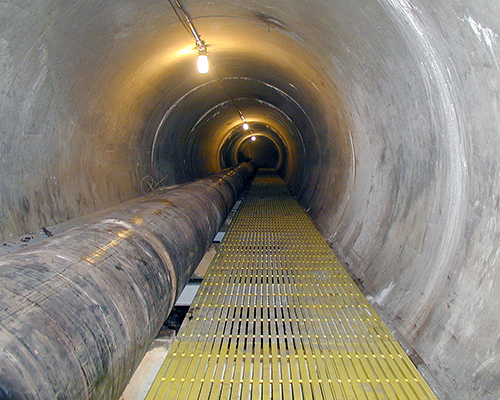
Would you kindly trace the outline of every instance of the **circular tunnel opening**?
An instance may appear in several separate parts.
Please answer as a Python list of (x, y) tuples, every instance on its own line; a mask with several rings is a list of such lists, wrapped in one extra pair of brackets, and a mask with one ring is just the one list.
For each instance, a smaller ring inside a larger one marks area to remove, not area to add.
[[(335, 213), (340, 216), (347, 200), (351, 182), (353, 153), (348, 130), (344, 128), (343, 107), (334, 90), (329, 90), (332, 83), (309, 64), (302, 65), (300, 60), (284, 70), (272, 57), (262, 54), (219, 50), (210, 54), (211, 70), (206, 76), (179, 74), (174, 91), (157, 109), (157, 115), (161, 117), (159, 121), (152, 119), (150, 126), (155, 133), (150, 154), (152, 175), (157, 179), (175, 183), (193, 180), (238, 163), (234, 139), (241, 144), (241, 138), (249, 135), (241, 129), (242, 120), (235, 106), (235, 102), (251, 126), (251, 131), (271, 139), (280, 153), (277, 163), (273, 163), (291, 191), (305, 204), (311, 203), (315, 210), (320, 169), (329, 164), (333, 174), (331, 182), (335, 193), (328, 198), (336, 206)], [(325, 102), (339, 113), (325, 113), (322, 106)], [(186, 62), (180, 69), (185, 70), (193, 66)], [(264, 146), (272, 152), (274, 147)]]
[(244, 130), (241, 124), (227, 134), (219, 152), (220, 165), (224, 168), (236, 166), (241, 163), (253, 160), (259, 168), (275, 168), (279, 174), (284, 175), (290, 167), (290, 163), (294, 161), (290, 159), (290, 145), (281, 137), (290, 133), (287, 132), (281, 133), (276, 129), (266, 124), (255, 122), (251, 122), (249, 130)]
[(240, 163), (253, 160), (257, 164), (259, 168), (271, 168), (278, 169), (280, 162), (280, 152), (275, 143), (267, 137), (260, 135), (252, 135), (244, 140), (237, 151), (237, 162)]

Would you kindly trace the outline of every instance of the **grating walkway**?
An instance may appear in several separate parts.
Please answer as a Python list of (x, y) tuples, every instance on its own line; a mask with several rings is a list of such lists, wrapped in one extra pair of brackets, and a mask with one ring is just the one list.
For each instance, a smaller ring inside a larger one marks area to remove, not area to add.
[(346, 272), (306, 214), (288, 192), (282, 180), (274, 175), (260, 174), (247, 194), (203, 282), (178, 336), (148, 394), (147, 399), (329, 399), (436, 399), (412, 363)]

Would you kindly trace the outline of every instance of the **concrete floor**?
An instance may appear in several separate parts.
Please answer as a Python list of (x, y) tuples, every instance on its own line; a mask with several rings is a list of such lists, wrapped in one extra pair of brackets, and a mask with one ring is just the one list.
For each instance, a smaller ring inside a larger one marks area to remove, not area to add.
[(136, 370), (125, 390), (119, 400), (144, 400), (162, 364), (171, 346), (174, 336), (174, 332), (172, 332), (172, 336), (166, 338), (156, 339)]

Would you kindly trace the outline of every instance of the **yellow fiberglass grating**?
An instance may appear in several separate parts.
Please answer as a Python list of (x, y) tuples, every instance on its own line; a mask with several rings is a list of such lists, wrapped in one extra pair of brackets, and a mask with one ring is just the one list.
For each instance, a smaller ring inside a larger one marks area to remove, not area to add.
[(148, 394), (147, 399), (245, 399), (347, 399), (436, 399), (427, 384), (339, 262), (310, 219), (289, 193), (281, 179), (270, 174), (260, 174), (255, 180), (243, 201), (202, 284), (185, 321)]

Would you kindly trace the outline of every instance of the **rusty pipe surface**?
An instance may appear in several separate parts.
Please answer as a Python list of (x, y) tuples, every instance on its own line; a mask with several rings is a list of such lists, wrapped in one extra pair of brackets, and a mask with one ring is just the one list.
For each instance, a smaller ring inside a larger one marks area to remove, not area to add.
[(0, 258), (0, 399), (114, 399), (118, 398), (155, 336), (231, 208), (253, 175), (254, 167), (248, 163), (175, 188), (159, 189), (148, 195), (101, 212), (87, 224), (69, 230), (23, 250)]

